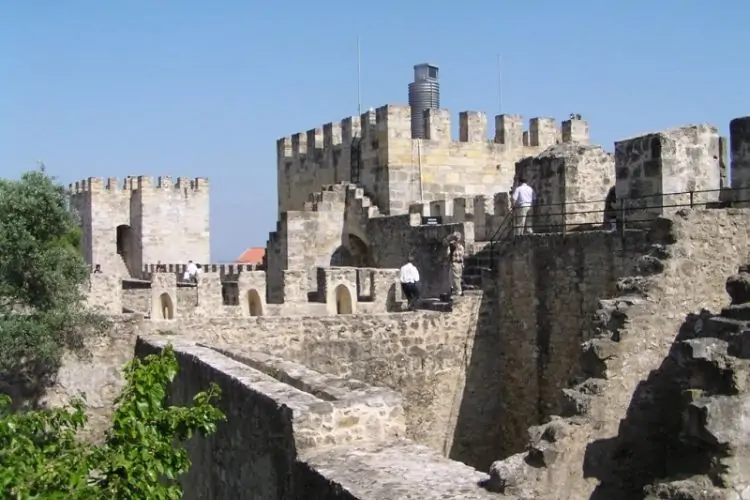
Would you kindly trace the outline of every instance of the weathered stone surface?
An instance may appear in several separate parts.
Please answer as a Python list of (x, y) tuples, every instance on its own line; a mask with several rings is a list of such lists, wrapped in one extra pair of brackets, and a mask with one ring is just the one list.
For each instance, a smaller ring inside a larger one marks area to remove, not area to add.
[(621, 141), (615, 142), (616, 182), (617, 198), (631, 200), (625, 217), (632, 225), (663, 215), (672, 214), (684, 207), (719, 201), (721, 182), (721, 154), (720, 137), (716, 127), (705, 124), (680, 127)]
[(575, 143), (565, 143), (550, 147), (538, 155), (525, 158), (516, 164), (516, 178), (523, 177), (534, 190), (539, 205), (530, 217), (535, 232), (557, 232), (569, 230), (599, 228), (604, 222), (605, 197), (615, 183), (614, 157), (600, 147)]
[[(462, 116), (461, 141), (447, 145), (448, 117), (444, 110), (429, 114), (427, 140), (415, 144), (406, 131), (408, 108), (390, 106), (335, 127), (331, 125), (279, 142), (280, 203), (303, 203), (294, 211), (284, 211), (268, 242), (267, 272), (249, 269), (228, 273), (210, 265), (195, 287), (177, 285), (180, 264), (168, 264), (166, 273), (147, 268), (150, 283), (119, 285), (119, 280), (167, 238), (173, 229), (155, 228), (154, 209), (186, 202), (175, 218), (197, 209), (196, 223), (180, 241), (188, 252), (209, 236), (199, 228), (208, 193), (197, 179), (184, 194), (163, 182), (164, 197), (141, 178), (126, 195), (91, 182), (74, 190), (78, 206), (103, 208), (97, 217), (84, 215), (84, 247), (111, 257), (86, 291), (90, 304), (112, 314), (126, 309), (148, 314), (145, 322), (118, 322), (118, 333), (92, 345), (102, 363), (82, 370), (82, 361), (69, 359), (49, 400), (61, 403), (79, 387), (91, 392), (92, 412), (102, 426), (137, 331), (203, 342), (214, 357), (216, 348), (235, 360), (212, 371), (235, 391), (231, 424), (241, 429), (242, 458), (209, 463), (196, 470), (212, 470), (232, 483), (204, 480), (228, 496), (258, 476), (279, 492), (301, 484), (327, 498), (487, 497), (477, 482), (519, 499), (641, 498), (645, 495), (698, 497), (722, 488), (728, 498), (741, 498), (750, 483), (750, 467), (742, 440), (745, 395), (749, 381), (750, 329), (742, 303), (723, 308), (720, 318), (704, 313), (725, 304), (720, 281), (747, 260), (749, 213), (735, 209), (704, 211), (657, 205), (711, 202), (719, 193), (671, 196), (669, 192), (701, 190), (722, 183), (721, 141), (710, 126), (688, 126), (617, 144), (617, 194), (646, 194), (649, 225), (643, 232), (629, 222), (621, 232), (531, 235), (490, 245), (487, 241), (507, 217), (509, 177), (520, 154), (542, 154), (524, 161), (543, 201), (564, 200), (596, 210), (596, 194), (612, 185), (611, 156), (587, 143), (587, 128), (574, 119), (560, 132), (552, 119), (534, 119), (525, 133), (519, 117), (498, 117), (495, 146), (474, 140), (486, 135), (486, 120), (475, 114)], [(465, 276), (484, 293), (456, 299), (450, 312), (386, 314), (399, 309), (400, 293), (393, 279), (407, 254), (416, 252), (426, 294), (437, 294), (446, 287), (444, 235), (461, 231), (467, 250)], [(144, 250), (113, 249), (114, 209), (134, 197), (145, 213), (129, 215), (147, 224), (139, 229)], [(558, 213), (539, 208), (552, 227), (588, 224), (602, 215)], [(350, 177), (352, 137), (359, 131), (360, 184), (339, 181)], [(189, 375), (199, 373), (195, 352), (181, 358)], [(434, 452), (493, 471), (490, 478)], [(442, 216), (442, 226), (420, 226), (420, 215)], [(269, 438), (285, 451), (265, 455)], [(495, 252), (493, 272), (482, 272), (489, 263), (487, 248)], [(430, 447), (433, 451), (402, 441), (402, 434)], [(193, 443), (203, 460), (208, 442)], [(290, 173), (305, 181), (289, 186)], [(421, 168), (415, 179), (415, 153)]]
[[(400, 396), (392, 391), (320, 374), (299, 365), (260, 353), (232, 354), (234, 360), (210, 348), (172, 340), (181, 367), (169, 393), (170, 404), (188, 404), (193, 396), (214, 381), (223, 390), (219, 406), (229, 418), (212, 439), (192, 440), (188, 447), (192, 462), (191, 470), (181, 478), (186, 498), (234, 498), (242, 492), (267, 490), (272, 498), (351, 498), (355, 499), (430, 498), (493, 498), (478, 485), (488, 477), (469, 467), (442, 457), (432, 450), (403, 439), (404, 425)], [(165, 347), (167, 340), (139, 338), (136, 354), (145, 355)]]
[(207, 178), (189, 179), (181, 176), (173, 182), (172, 177), (159, 177), (156, 181), (150, 176), (127, 177), (122, 185), (114, 178), (108, 179), (90, 178), (71, 185), (71, 205), (79, 212), (84, 230), (82, 249), (86, 262), (93, 266), (99, 264), (104, 274), (116, 274), (122, 277), (140, 277), (145, 264), (168, 263), (186, 263), (190, 260), (205, 264), (210, 263), (209, 232), (209, 183)]
[[(687, 351), (676, 350), (674, 359), (669, 357), (676, 331), (688, 338), (719, 331), (705, 308), (719, 310), (725, 301), (723, 277), (735, 270), (750, 247), (746, 231), (742, 227), (748, 220), (750, 213), (735, 210), (713, 211), (696, 211), (681, 214), (670, 221), (670, 230), (658, 238), (672, 241), (662, 253), (663, 270), (644, 279), (636, 276), (618, 283), (620, 291), (631, 302), (602, 301), (594, 324), (605, 341), (597, 339), (585, 344), (588, 353), (606, 365), (606, 379), (591, 379), (563, 391), (567, 402), (566, 413), (580, 420), (573, 435), (551, 443), (532, 437), (527, 452), (493, 465), (491, 470), (510, 471), (495, 475), (521, 478), (510, 481), (530, 497), (542, 499), (572, 498), (642, 498), (644, 487), (684, 467), (701, 463), (700, 454), (675, 451), (681, 430), (682, 383), (732, 393), (747, 387), (745, 361), (729, 359), (732, 338), (738, 333), (722, 333), (728, 339), (686, 340)], [(742, 404), (711, 402), (716, 422), (699, 420), (703, 435), (728, 442), (740, 428)], [(687, 423), (706, 413), (699, 392), (691, 405), (695, 416), (685, 415)], [(653, 498), (676, 498), (667, 495), (676, 488), (673, 484), (650, 491)], [(742, 471), (743, 459), (733, 455), (727, 464), (733, 471)], [(533, 462), (535, 457), (540, 468), (529, 477), (528, 469), (519, 464)], [(732, 482), (744, 488), (744, 475), (733, 472)], [(705, 309), (687, 322), (683, 322), (685, 311)], [(611, 340), (617, 344), (617, 352), (612, 354), (602, 347), (612, 347)], [(729, 429), (719, 427), (719, 422), (738, 422)], [(733, 332), (744, 332), (744, 327), (736, 321)], [(702, 494), (693, 484), (683, 487)], [(625, 315), (613, 322), (613, 313)], [(695, 376), (681, 375), (687, 368)]]

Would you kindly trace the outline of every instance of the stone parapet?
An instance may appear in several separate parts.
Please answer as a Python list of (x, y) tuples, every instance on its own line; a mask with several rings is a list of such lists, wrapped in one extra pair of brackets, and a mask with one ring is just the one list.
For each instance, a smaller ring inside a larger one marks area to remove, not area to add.
[(89, 192), (110, 192), (129, 191), (151, 189), (175, 189), (193, 191), (206, 190), (210, 187), (208, 178), (204, 177), (188, 178), (190, 177), (177, 177), (174, 181), (172, 176), (159, 176), (155, 179), (151, 176), (128, 176), (123, 179), (122, 183), (115, 177), (105, 178), (91, 177), (69, 184), (69, 191), (73, 194), (79, 194)]

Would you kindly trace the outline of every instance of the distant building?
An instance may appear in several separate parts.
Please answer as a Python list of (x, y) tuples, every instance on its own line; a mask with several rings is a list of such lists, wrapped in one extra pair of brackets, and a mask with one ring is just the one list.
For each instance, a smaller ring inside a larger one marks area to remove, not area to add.
[(265, 256), (266, 250), (264, 247), (250, 247), (245, 250), (235, 261), (237, 263), (258, 265), (262, 264)]

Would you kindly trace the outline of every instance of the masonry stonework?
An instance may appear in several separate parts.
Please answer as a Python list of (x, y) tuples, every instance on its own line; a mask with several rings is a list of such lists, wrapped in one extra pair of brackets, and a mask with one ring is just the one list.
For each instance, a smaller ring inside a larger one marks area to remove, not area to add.
[(529, 218), (536, 232), (563, 232), (582, 226), (594, 226), (601, 225), (603, 221), (602, 209), (608, 192), (615, 184), (615, 162), (613, 156), (598, 146), (589, 146), (581, 144), (565, 143), (548, 149), (536, 156), (526, 158), (516, 163), (516, 178), (524, 178), (534, 190), (537, 198), (537, 205)]
[(692, 204), (719, 201), (721, 189), (721, 141), (716, 127), (704, 124), (680, 127), (614, 143), (617, 169), (616, 191), (618, 199), (630, 199), (630, 208), (626, 216), (634, 222), (647, 221), (662, 214), (670, 213)]
[[(496, 190), (509, 188), (512, 181), (514, 163), (524, 157), (534, 155), (562, 141), (588, 142), (588, 126), (581, 120), (567, 120), (559, 127), (553, 118), (532, 118), (529, 123), (529, 145), (523, 142), (523, 117), (516, 115), (500, 115), (495, 118), (495, 131), (492, 140), (488, 139), (487, 117), (484, 113), (469, 111), (459, 113), (459, 140), (451, 137), (451, 116), (448, 110), (428, 110), (426, 139), (413, 139), (411, 133), (411, 107), (399, 105), (387, 105), (357, 117), (346, 118), (339, 123), (329, 123), (319, 128), (278, 140), (279, 213), (301, 210), (311, 193), (321, 191), (324, 185), (348, 182), (360, 185), (382, 213), (393, 215), (405, 213), (411, 203), (421, 200), (429, 201), (437, 197), (455, 197), (478, 194), (492, 195)], [(561, 135), (560, 127), (569, 132)]]
[[(91, 306), (113, 316), (113, 332), (89, 344), (95, 363), (68, 357), (48, 400), (59, 405), (82, 387), (90, 394), (94, 427), (103, 430), (112, 399), (122, 383), (120, 368), (133, 351), (137, 335), (148, 335), (136, 349), (139, 354), (177, 343), (183, 375), (173, 388), (173, 401), (184, 401), (208, 380), (222, 381), (229, 395), (221, 402), (232, 416), (215, 440), (194, 441), (190, 448), (197, 465), (185, 480), (193, 492), (229, 497), (250, 486), (276, 489), (283, 498), (293, 498), (300, 484), (324, 498), (398, 498), (414, 494), (448, 498), (487, 498), (477, 481), (509, 498), (589, 498), (593, 492), (615, 500), (676, 490), (674, 481), (657, 481), (655, 472), (669, 479), (678, 467), (664, 469), (668, 442), (654, 430), (676, 427), (675, 415), (649, 403), (649, 389), (673, 401), (675, 385), (656, 383), (647, 374), (660, 368), (687, 311), (721, 304), (715, 284), (748, 258), (747, 212), (727, 207), (738, 203), (734, 191), (717, 192), (723, 182), (722, 142), (713, 126), (687, 126), (617, 143), (614, 156), (588, 143), (588, 125), (579, 120), (532, 119), (526, 131), (519, 115), (497, 116), (493, 142), (488, 140), (487, 116), (472, 111), (460, 114), (459, 141), (450, 138), (450, 115), (444, 109), (426, 112), (426, 140), (411, 139), (409, 107), (387, 107), (279, 141), (279, 222), (269, 238), (266, 262), (260, 267), (214, 264), (198, 251), (202, 222), (187, 232), (180, 245), (196, 249), (193, 256), (171, 253), (168, 221), (208, 214), (207, 180), (197, 180), (175, 193), (170, 182), (131, 179), (124, 190), (92, 189), (106, 184), (93, 178), (72, 191), (84, 228), (84, 250), (91, 265), (108, 255), (86, 290)], [(537, 191), (536, 234), (512, 237), (501, 230), (511, 214), (509, 186), (523, 173)], [(447, 291), (447, 235), (460, 233), (467, 252), (463, 279), (468, 292), (449, 303), (432, 298)], [(399, 266), (412, 254), (422, 275), (423, 309), (406, 313), (397, 280)], [(604, 232), (604, 199), (614, 185), (625, 223)], [(680, 358), (684, 371), (661, 370), (666, 380), (686, 379), (697, 354)], [(188, 258), (205, 264), (197, 280), (185, 282), (182, 277)], [(122, 212), (138, 238), (117, 245), (117, 227), (125, 225)], [(742, 163), (741, 129), (733, 126), (732, 162)], [(223, 452), (231, 464), (209, 463), (201, 457)], [(565, 203), (562, 215), (549, 211), (552, 203)], [(648, 217), (639, 225), (632, 214), (645, 211)], [(692, 201), (697, 208), (662, 207)], [(633, 461), (622, 458), (625, 450), (634, 450)], [(726, 462), (736, 471), (739, 458)], [(259, 450), (241, 455), (243, 446)], [(636, 415), (625, 408), (634, 400)]]
[[(265, 493), (263, 498), (296, 499), (363, 498), (384, 500), (415, 497), (469, 499), (494, 498), (478, 485), (486, 476), (458, 462), (454, 462), (404, 439), (403, 411), (398, 393), (369, 386), (356, 380), (327, 376), (298, 365), (258, 353), (237, 354), (188, 343), (177, 343), (176, 351), (181, 368), (170, 393), (170, 402), (179, 405), (189, 404), (193, 396), (215, 381), (224, 393), (220, 406), (232, 424), (222, 426), (212, 439), (192, 440), (188, 448), (194, 467), (181, 479), (186, 499), (234, 499), (243, 492)], [(159, 339), (142, 339), (135, 350), (139, 356), (159, 351), (167, 343)], [(366, 478), (352, 472), (358, 465), (370, 471)], [(402, 467), (394, 467), (396, 459)]]
[(127, 177), (121, 186), (116, 178), (107, 179), (91, 178), (71, 184), (71, 205), (80, 217), (83, 230), (83, 252), (88, 265), (100, 265), (102, 270), (127, 276), (140, 277), (144, 264), (169, 263), (185, 263), (189, 260), (205, 263), (210, 263), (209, 234), (209, 186), (206, 178), (189, 179), (182, 176), (173, 183), (171, 177), (159, 177), (155, 183), (150, 176)]

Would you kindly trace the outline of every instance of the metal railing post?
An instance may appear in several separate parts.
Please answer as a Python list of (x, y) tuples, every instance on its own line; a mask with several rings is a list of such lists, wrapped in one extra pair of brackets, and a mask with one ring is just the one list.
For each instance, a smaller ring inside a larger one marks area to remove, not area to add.
[(691, 210), (693, 207), (694, 209), (694, 192), (691, 190), (689, 193), (689, 200)]

